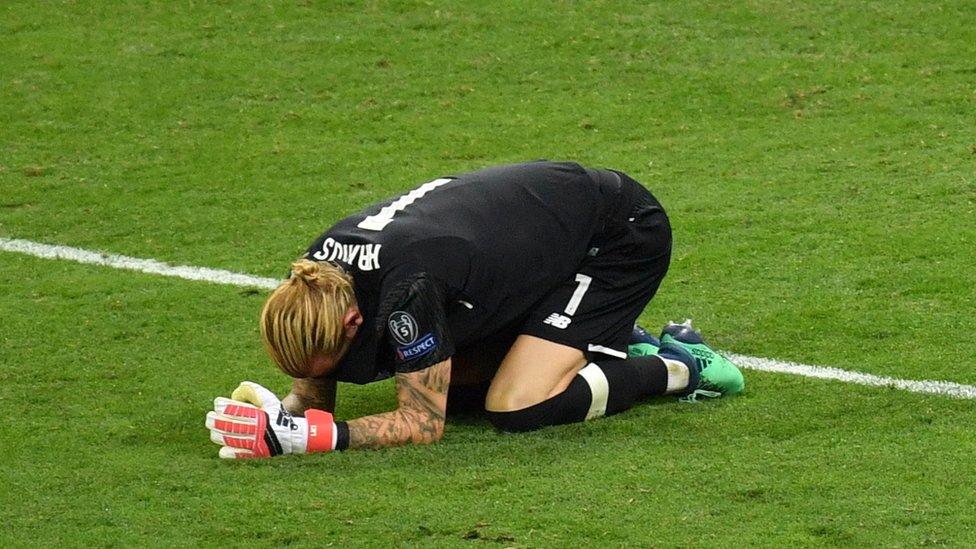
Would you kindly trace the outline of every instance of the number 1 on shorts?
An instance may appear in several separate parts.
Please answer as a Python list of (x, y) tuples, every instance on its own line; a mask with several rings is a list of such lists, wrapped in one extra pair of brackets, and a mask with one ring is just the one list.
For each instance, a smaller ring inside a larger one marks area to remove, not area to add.
[(564, 311), (565, 315), (573, 316), (581, 302), (592, 280), (592, 277), (578, 273), (575, 278), (578, 285)]

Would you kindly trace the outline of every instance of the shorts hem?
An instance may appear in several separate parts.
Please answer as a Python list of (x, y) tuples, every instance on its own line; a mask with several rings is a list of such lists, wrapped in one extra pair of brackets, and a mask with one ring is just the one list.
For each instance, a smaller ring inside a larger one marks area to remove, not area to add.
[(534, 333), (530, 331), (521, 331), (520, 335), (527, 335), (580, 350), (585, 354), (598, 353), (618, 359), (624, 359), (628, 356), (626, 351), (620, 350), (608, 345), (601, 345), (588, 342), (581, 342), (566, 338), (553, 337), (547, 334)]

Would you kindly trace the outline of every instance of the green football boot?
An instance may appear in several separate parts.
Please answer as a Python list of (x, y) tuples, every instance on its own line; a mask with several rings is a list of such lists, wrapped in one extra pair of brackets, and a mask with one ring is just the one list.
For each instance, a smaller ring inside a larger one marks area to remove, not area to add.
[(661, 344), (657, 337), (652, 335), (639, 325), (635, 324), (628, 344), (628, 357), (635, 357), (653, 355), (657, 354)]
[(690, 319), (681, 324), (671, 323), (664, 327), (660, 338), (662, 349), (677, 346), (686, 351), (695, 361), (699, 376), (691, 376), (692, 382), (684, 396), (685, 400), (694, 401), (699, 396), (715, 398), (725, 395), (733, 395), (743, 391), (745, 384), (743, 375), (733, 363), (715, 351), (705, 343), (699, 332), (693, 330)]

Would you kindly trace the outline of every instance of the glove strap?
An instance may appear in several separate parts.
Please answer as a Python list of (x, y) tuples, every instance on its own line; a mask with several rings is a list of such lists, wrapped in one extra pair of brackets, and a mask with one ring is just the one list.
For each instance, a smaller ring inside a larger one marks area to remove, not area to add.
[(334, 450), (336, 447), (338, 434), (333, 418), (333, 414), (326, 411), (314, 409), (305, 410), (305, 417), (308, 423), (308, 435), (306, 452), (310, 453), (315, 452), (326, 452)]

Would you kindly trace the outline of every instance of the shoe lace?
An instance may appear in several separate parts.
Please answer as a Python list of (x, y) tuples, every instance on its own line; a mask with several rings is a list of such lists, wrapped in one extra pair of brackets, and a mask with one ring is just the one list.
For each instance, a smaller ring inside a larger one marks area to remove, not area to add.
[(698, 396), (710, 398), (718, 398), (722, 396), (721, 392), (702, 389), (697, 389), (685, 396), (679, 399), (680, 402), (687, 402), (692, 403), (697, 402)]

